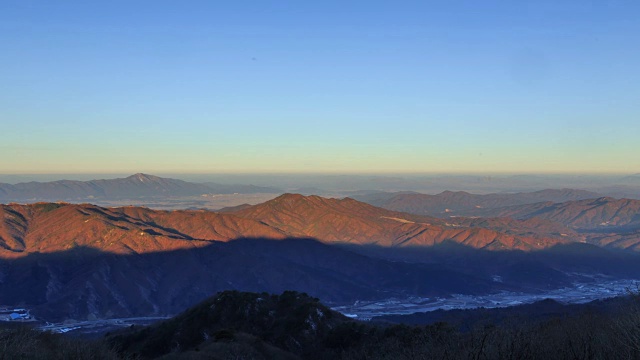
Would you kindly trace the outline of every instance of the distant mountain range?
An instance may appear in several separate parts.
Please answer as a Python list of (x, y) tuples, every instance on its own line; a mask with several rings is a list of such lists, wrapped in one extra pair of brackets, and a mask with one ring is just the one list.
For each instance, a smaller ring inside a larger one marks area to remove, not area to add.
[(0, 183), (0, 202), (16, 201), (70, 201), (85, 200), (89, 202), (96, 199), (132, 199), (147, 198), (193, 196), (206, 194), (259, 193), (280, 193), (284, 191), (274, 188), (249, 185), (232, 185), (212, 183), (195, 183), (138, 173), (125, 178), (84, 181), (64, 180), (49, 182), (32, 182), (13, 184)]
[[(388, 209), (421, 215), (426, 214), (444, 219), (450, 222), (470, 227), (477, 226), (507, 233), (520, 228), (519, 234), (526, 234), (527, 226), (533, 233), (550, 235), (560, 233), (576, 241), (584, 241), (603, 246), (627, 249), (640, 250), (640, 200), (632, 199), (618, 199), (607, 197), (592, 197), (593, 193), (586, 191), (566, 189), (562, 190), (547, 190), (529, 193), (476, 195), (463, 192), (446, 192), (436, 195), (428, 195), (415, 193), (391, 194), (374, 194), (358, 198)], [(520, 220), (515, 223), (509, 220)]]
[(354, 198), (371, 204), (391, 210), (429, 216), (444, 216), (459, 215), (473, 216), (485, 209), (499, 208), (509, 206), (529, 204), (549, 201), (558, 203), (568, 201), (590, 199), (600, 197), (598, 193), (583, 190), (567, 189), (549, 189), (533, 192), (478, 195), (462, 191), (446, 191), (436, 195), (432, 195), (416, 193), (382, 193), (354, 196)]
[(582, 231), (611, 232), (640, 228), (640, 200), (626, 199), (618, 199), (603, 197), (602, 198), (563, 202), (559, 203), (553, 202), (546, 202), (480, 210), (476, 213), (481, 216), (500, 217), (509, 217), (519, 219), (529, 219), (534, 218), (551, 220)]

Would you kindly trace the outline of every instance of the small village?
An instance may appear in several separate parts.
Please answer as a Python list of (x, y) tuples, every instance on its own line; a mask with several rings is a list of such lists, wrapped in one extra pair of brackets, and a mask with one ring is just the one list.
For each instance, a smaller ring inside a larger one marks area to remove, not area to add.
[(0, 321), (23, 322), (28, 322), (37, 321), (30, 315), (30, 311), (28, 309), (7, 307), (0, 306)]

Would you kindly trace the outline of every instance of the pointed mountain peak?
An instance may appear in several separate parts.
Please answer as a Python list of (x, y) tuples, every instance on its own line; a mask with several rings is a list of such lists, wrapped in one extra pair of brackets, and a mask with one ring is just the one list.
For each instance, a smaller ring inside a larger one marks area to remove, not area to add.
[(137, 173), (126, 178), (129, 180), (132, 180), (141, 182), (156, 181), (162, 179), (159, 177), (142, 173)]

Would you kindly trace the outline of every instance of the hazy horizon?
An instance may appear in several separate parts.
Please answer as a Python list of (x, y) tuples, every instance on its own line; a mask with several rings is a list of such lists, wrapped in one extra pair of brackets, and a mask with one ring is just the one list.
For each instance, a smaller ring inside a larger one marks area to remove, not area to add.
[(138, 174), (143, 174), (162, 177), (173, 177), (177, 178), (195, 176), (284, 176), (348, 176), (401, 177), (463, 177), (467, 176), (474, 177), (516, 177), (520, 176), (543, 177), (593, 177), (610, 178), (640, 175), (640, 173), (626, 172), (524, 172), (429, 172), (347, 172), (314, 171), (304, 172), (234, 172), (182, 172), (160, 171), (137, 171), (133, 172), (119, 171), (112, 172), (0, 172), (0, 177), (32, 178), (41, 177), (49, 177), (66, 181), (65, 177), (80, 177), (85, 178), (90, 177), (94, 180), (127, 177)]
[[(270, 193), (279, 193), (290, 192), (335, 197), (349, 196), (361, 192), (382, 191), (386, 192), (411, 191), (434, 194), (446, 191), (465, 191), (477, 194), (526, 192), (550, 189), (568, 188), (595, 191), (603, 191), (603, 196), (638, 197), (640, 189), (640, 174), (487, 174), (421, 173), (389, 174), (287, 173), (272, 174), (264, 173), (181, 173), (150, 173), (149, 175), (182, 180), (194, 183), (212, 183), (234, 185), (251, 185), (271, 188)], [(62, 180), (88, 181), (126, 178), (133, 175), (128, 173), (120, 174), (0, 174), (0, 183), (19, 184), (17, 183), (39, 182), (43, 183)]]

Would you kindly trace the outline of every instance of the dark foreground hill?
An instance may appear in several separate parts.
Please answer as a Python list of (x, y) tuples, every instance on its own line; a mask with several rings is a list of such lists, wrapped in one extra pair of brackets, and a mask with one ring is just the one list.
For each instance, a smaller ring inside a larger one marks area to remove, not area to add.
[(29, 329), (28, 327), (11, 327), (7, 328), (0, 322), (0, 360), (12, 360), (16, 359), (25, 360), (82, 360), (86, 359), (101, 360), (110, 360), (133, 359), (130, 356), (119, 354), (108, 344), (103, 340), (92, 341), (74, 338), (58, 334), (47, 333)]
[(324, 347), (323, 340), (336, 335), (335, 330), (353, 321), (321, 304), (318, 299), (300, 293), (288, 291), (278, 295), (226, 291), (212, 297), (169, 320), (141, 329), (132, 329), (108, 337), (123, 353), (139, 355), (143, 358), (153, 358), (167, 354), (183, 352), (183, 355), (218, 356), (225, 353), (237, 353), (238, 358), (284, 358), (311, 357), (318, 352), (322, 352)]
[(288, 292), (279, 295), (233, 292), (223, 292), (169, 320), (144, 328), (133, 328), (108, 336), (108, 342), (123, 355), (143, 358), (186, 359), (474, 359), (611, 359), (636, 358), (640, 357), (639, 340), (640, 310), (636, 297), (628, 298), (597, 308), (589, 305), (564, 311), (556, 306), (557, 314), (541, 319), (534, 316), (500, 320), (475, 321), (472, 326), (462, 330), (444, 323), (422, 326), (395, 325), (387, 323), (364, 323), (349, 319), (325, 307), (316, 299), (300, 293)]
[[(302, 293), (287, 291), (280, 295), (227, 291), (216, 294), (173, 318), (145, 327), (135, 326), (109, 334), (101, 340), (91, 341), (22, 329), (0, 329), (0, 359), (242, 359), (374, 359), (532, 359), (640, 359), (640, 303), (636, 295), (597, 304), (575, 305), (564, 311), (563, 305), (547, 301), (532, 305), (538, 308), (530, 314), (527, 310), (495, 309), (492, 316), (483, 318), (484, 309), (465, 311), (461, 319), (467, 326), (439, 322), (428, 325), (398, 325), (388, 322), (360, 322), (346, 317), (326, 307), (317, 299)], [(546, 308), (551, 314), (544, 313)]]

